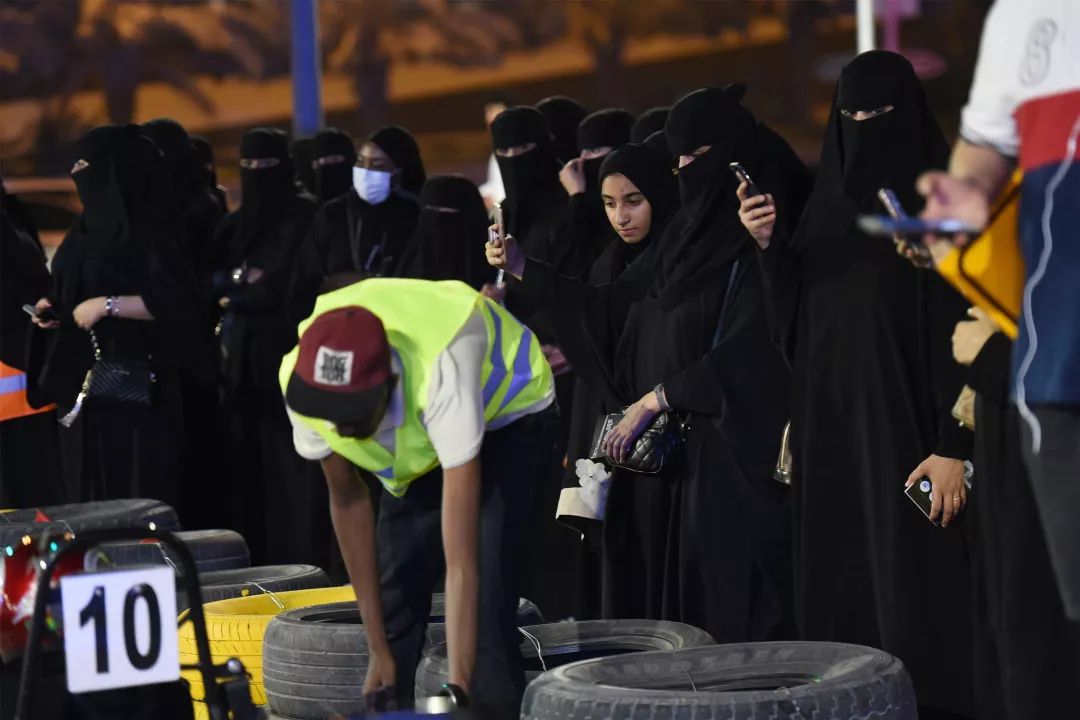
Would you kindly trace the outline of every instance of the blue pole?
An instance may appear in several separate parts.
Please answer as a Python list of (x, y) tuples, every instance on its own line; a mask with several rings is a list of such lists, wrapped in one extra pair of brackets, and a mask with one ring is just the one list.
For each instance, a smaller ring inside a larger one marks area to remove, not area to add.
[(317, 0), (291, 0), (291, 50), (294, 138), (301, 138), (313, 136), (323, 126), (323, 113), (321, 99), (321, 69), (318, 31)]

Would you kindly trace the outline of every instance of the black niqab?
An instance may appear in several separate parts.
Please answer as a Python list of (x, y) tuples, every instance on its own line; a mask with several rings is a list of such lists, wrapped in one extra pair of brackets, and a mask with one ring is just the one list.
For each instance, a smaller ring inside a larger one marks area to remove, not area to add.
[[(559, 169), (546, 122), (542, 114), (532, 107), (519, 106), (505, 111), (496, 118), (491, 127), (493, 141), (496, 151), (527, 144), (536, 144), (533, 149), (513, 157), (497, 157), (507, 196), (504, 205), (505, 224), (508, 232), (524, 242), (532, 226), (550, 213), (556, 199), (559, 204), (563, 202), (558, 196), (565, 196), (558, 179)], [(528, 254), (536, 248), (525, 248)]]
[(535, 107), (546, 120), (550, 134), (553, 139), (555, 156), (562, 165), (577, 156), (577, 129), (582, 120), (589, 114), (585, 107), (571, 98), (564, 96), (558, 95), (546, 98), (537, 103)]
[(735, 180), (728, 166), (731, 161), (739, 161), (752, 173), (757, 163), (757, 129), (753, 116), (739, 104), (742, 94), (741, 85), (722, 88), (705, 88), (687, 95), (671, 109), (665, 131), (673, 155), (690, 155), (701, 146), (711, 146), (710, 150), (678, 170), (678, 181), (682, 212), (682, 224), (673, 246), (665, 255), (663, 267), (658, 277), (654, 292), (660, 295), (685, 293), (710, 282), (719, 282), (718, 275), (743, 248), (746, 236), (739, 222)]
[(293, 177), (293, 167), (289, 156), (287, 137), (282, 131), (265, 128), (258, 128), (245, 133), (241, 145), (241, 201), (236, 232), (229, 239), (228, 254), (232, 257), (242, 257), (252, 242), (270, 226), (280, 220), (291, 207), (290, 200), (296, 193)]
[(389, 156), (400, 173), (400, 189), (414, 197), (418, 196), (426, 179), (426, 175), (419, 148), (413, 135), (407, 130), (398, 126), (386, 126), (372, 133), (365, 141), (374, 144)]
[(325, 202), (343, 194), (352, 188), (352, 170), (357, 157), (356, 149), (350, 137), (345, 133), (334, 128), (327, 128), (317, 133), (312, 142), (313, 158), (311, 162), (313, 170), (313, 182), (312, 191), (320, 201)]
[(484, 244), (487, 238), (488, 215), (478, 189), (472, 181), (460, 175), (433, 176), (425, 183), (420, 196), (421, 210), (417, 228), (412, 243), (417, 258), (410, 274), (426, 280), (459, 280), (478, 290), (485, 284), (493, 280), (494, 274), (484, 257)]
[[(924, 92), (909, 62), (899, 54), (883, 51), (862, 53), (844, 68), (827, 128), (818, 171), (818, 183), (809, 203), (807, 220), (802, 227), (804, 231), (794, 242), (797, 247), (813, 238), (847, 231), (858, 213), (882, 212), (875, 193), (882, 187), (894, 190), (908, 213), (916, 213), (923, 203), (915, 190), (915, 180), (926, 168), (940, 166), (948, 151), (947, 142), (929, 109)], [(845, 116), (839, 111), (876, 110), (891, 104), (895, 109), (860, 122)]]
[(199, 184), (199, 161), (193, 151), (188, 133), (177, 121), (166, 118), (160, 118), (145, 123), (142, 128), (163, 153), (172, 181), (174, 191), (181, 197), (193, 193)]
[(634, 143), (644, 143), (649, 136), (656, 132), (664, 130), (670, 107), (665, 106), (648, 109), (638, 117), (631, 128), (630, 141)]
[(674, 157), (670, 150), (667, 140), (666, 132), (662, 129), (648, 136), (643, 143), (647, 147), (651, 149), (665, 164), (668, 168), (670, 173), (675, 167)]

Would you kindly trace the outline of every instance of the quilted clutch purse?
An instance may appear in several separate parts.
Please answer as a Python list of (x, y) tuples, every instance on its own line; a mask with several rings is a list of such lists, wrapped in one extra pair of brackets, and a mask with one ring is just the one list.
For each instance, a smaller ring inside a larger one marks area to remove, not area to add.
[(95, 335), (91, 330), (91, 339), (94, 349), (95, 361), (86, 374), (81, 389), (71, 410), (58, 421), (67, 428), (74, 423), (80, 413), (85, 402), (90, 401), (95, 404), (149, 408), (153, 405), (153, 389), (156, 379), (149, 363), (149, 359), (104, 359)]
[(658, 474), (663, 468), (682, 438), (685, 426), (673, 412), (661, 412), (635, 442), (631, 453), (622, 463), (616, 462), (602, 451), (604, 442), (623, 417), (623, 413), (606, 414), (600, 417), (595, 428), (590, 459), (643, 474)]

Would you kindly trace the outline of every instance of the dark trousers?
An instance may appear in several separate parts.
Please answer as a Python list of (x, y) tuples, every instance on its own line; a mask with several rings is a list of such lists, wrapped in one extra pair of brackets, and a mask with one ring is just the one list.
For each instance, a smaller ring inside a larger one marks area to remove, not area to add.
[(1080, 621), (1080, 524), (1077, 520), (1080, 515), (1080, 406), (1038, 406), (1032, 408), (1041, 429), (1041, 444), (1038, 454), (1033, 451), (1031, 427), (1026, 423), (1022, 423), (1024, 457), (1030, 476), (1054, 570), (1066, 615), (1072, 621)]
[[(524, 551), (526, 521), (531, 509), (534, 490), (546, 468), (557, 416), (553, 409), (522, 418), (504, 428), (486, 434), (481, 452), (482, 482), (479, 543), (479, 628), (477, 660), (471, 682), (471, 699), (477, 707), (487, 709), (493, 717), (517, 717), (525, 682), (516, 615), (519, 593), (519, 569)], [(396, 665), (398, 701), (403, 708), (411, 705), (416, 670), (423, 649), (432, 596), (445, 571), (441, 535), (442, 478), (438, 471), (415, 481), (402, 499), (384, 493), (380, 501), (377, 533), (383, 608), (387, 634)]]

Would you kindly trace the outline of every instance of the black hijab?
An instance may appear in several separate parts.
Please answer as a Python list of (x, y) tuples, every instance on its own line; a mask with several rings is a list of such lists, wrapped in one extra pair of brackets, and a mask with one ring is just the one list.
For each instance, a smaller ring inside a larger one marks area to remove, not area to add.
[(488, 216), (477, 186), (471, 180), (459, 175), (446, 175), (431, 177), (424, 185), (420, 195), (421, 213), (412, 244), (417, 254), (411, 275), (428, 280), (460, 280), (479, 290), (485, 283), (493, 281), (494, 273), (484, 258), (484, 244), (487, 238)]
[(693, 292), (709, 282), (722, 282), (717, 278), (743, 248), (746, 235), (739, 222), (735, 180), (729, 168), (729, 162), (740, 161), (752, 174), (757, 166), (757, 125), (753, 117), (740, 103), (744, 89), (741, 85), (700, 89), (682, 98), (671, 110), (665, 128), (668, 143), (673, 156), (690, 155), (700, 147), (708, 145), (712, 149), (678, 171), (679, 194), (682, 207), (679, 234), (670, 250), (665, 250), (664, 263), (653, 292), (661, 297)]
[(198, 166), (203, 172), (202, 179), (207, 186), (213, 189), (217, 187), (216, 165), (212, 146), (206, 138), (201, 136), (191, 135), (190, 140), (191, 148), (197, 162)]
[[(577, 143), (579, 152), (604, 147), (618, 148), (629, 142), (630, 128), (634, 119), (632, 114), (623, 109), (610, 108), (590, 114), (577, 127)], [(585, 230), (588, 235), (607, 237), (611, 231), (603, 207), (600, 188), (600, 170), (605, 158), (600, 157), (581, 161), (585, 179), (586, 225)]]
[(630, 141), (634, 143), (644, 143), (649, 136), (656, 132), (664, 130), (670, 107), (655, 107), (647, 110), (639, 116), (632, 126), (630, 136)]
[(525, 105), (505, 110), (496, 118), (491, 127), (494, 148), (499, 150), (532, 143), (537, 147), (516, 157), (497, 157), (507, 196), (504, 209), (507, 231), (525, 242), (529, 230), (537, 222), (549, 214), (559, 195), (565, 196), (558, 179), (559, 168), (546, 121), (538, 110)]
[(649, 202), (651, 209), (651, 223), (648, 235), (637, 243), (629, 244), (618, 238), (609, 246), (612, 257), (611, 268), (612, 277), (597, 279), (611, 281), (630, 268), (643, 273), (650, 273), (662, 251), (661, 239), (678, 206), (675, 180), (666, 164), (651, 150), (643, 145), (631, 143), (618, 148), (604, 158), (599, 174), (601, 183), (610, 175), (619, 174), (624, 176), (637, 187)]
[(588, 111), (577, 101), (565, 96), (558, 95), (546, 98), (537, 103), (535, 108), (546, 120), (554, 145), (555, 156), (562, 165), (577, 156), (577, 129), (582, 120), (588, 115)]
[(286, 134), (276, 129), (256, 128), (244, 134), (241, 145), (240, 173), (242, 194), (236, 230), (229, 240), (229, 258), (241, 258), (252, 243), (264, 231), (280, 221), (291, 207), (291, 199), (297, 194)]
[(320, 201), (325, 202), (343, 194), (352, 188), (352, 170), (358, 154), (352, 140), (346, 133), (333, 128), (327, 128), (317, 133), (312, 142), (313, 157), (311, 164), (313, 171), (313, 185), (311, 190)]
[(162, 153), (172, 181), (173, 189), (180, 199), (183, 207), (183, 200), (200, 189), (199, 160), (193, 150), (188, 132), (177, 122), (167, 117), (148, 121), (143, 126), (144, 131), (154, 142)]
[(300, 189), (313, 195), (315, 194), (315, 174), (313, 166), (314, 156), (314, 138), (301, 138), (293, 142), (290, 149), (290, 153), (293, 159), (295, 167), (296, 179)]
[(676, 164), (674, 158), (667, 141), (666, 131), (660, 130), (649, 135), (643, 143), (647, 147), (655, 153), (665, 164), (669, 168), (669, 172), (673, 170)]
[[(883, 210), (875, 197), (879, 188), (887, 187), (895, 190), (906, 211), (913, 214), (921, 208), (922, 200), (915, 191), (915, 182), (919, 174), (929, 168), (943, 167), (948, 158), (948, 144), (928, 106), (924, 93), (911, 65), (904, 57), (888, 51), (870, 51), (857, 56), (842, 71), (825, 136), (815, 188), (808, 203), (807, 214), (792, 244), (797, 249), (816, 240), (850, 232), (857, 214)], [(843, 116), (840, 111), (874, 110), (892, 104), (893, 110), (860, 122)]]
[(407, 130), (398, 126), (386, 126), (372, 133), (366, 140), (377, 146), (388, 155), (400, 172), (400, 184), (398, 191), (403, 191), (414, 198), (419, 195), (426, 178), (425, 170), (417, 143), (413, 135)]

